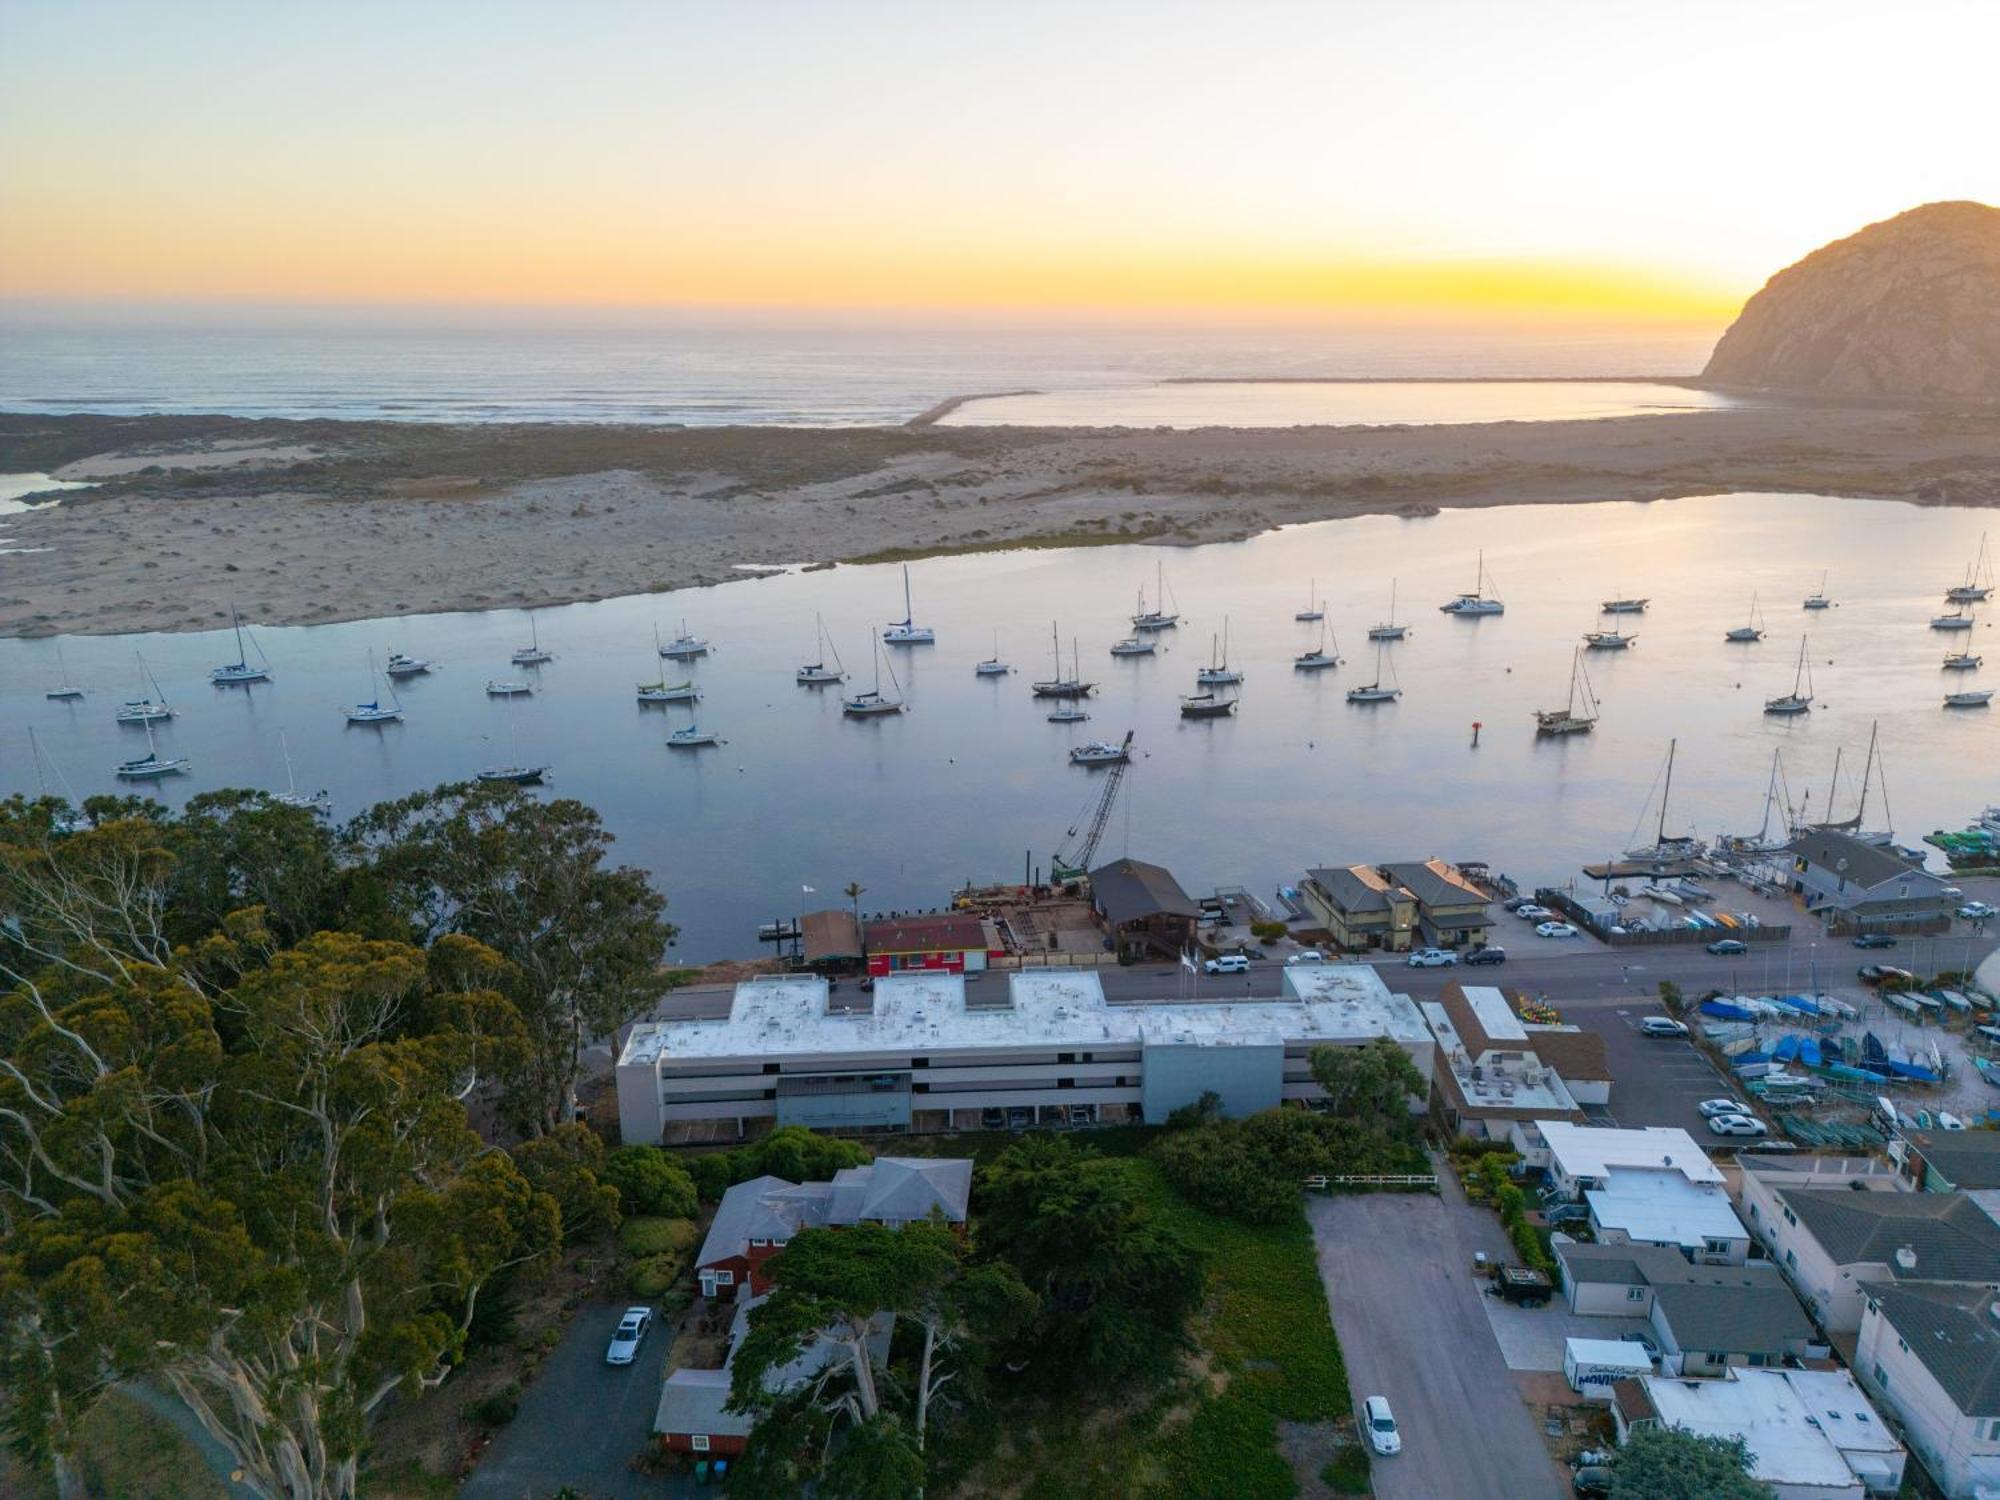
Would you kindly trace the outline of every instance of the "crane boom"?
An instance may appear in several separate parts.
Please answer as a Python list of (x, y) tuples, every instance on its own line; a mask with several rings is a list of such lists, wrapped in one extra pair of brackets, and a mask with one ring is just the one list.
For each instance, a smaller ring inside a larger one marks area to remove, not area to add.
[(1129, 764), (1129, 754), (1134, 735), (1129, 729), (1122, 742), (1125, 756), (1112, 764), (1085, 831), (1072, 856), (1067, 858), (1060, 849), (1051, 859), (1051, 878), (1058, 885), (1085, 877), (1098, 847)]

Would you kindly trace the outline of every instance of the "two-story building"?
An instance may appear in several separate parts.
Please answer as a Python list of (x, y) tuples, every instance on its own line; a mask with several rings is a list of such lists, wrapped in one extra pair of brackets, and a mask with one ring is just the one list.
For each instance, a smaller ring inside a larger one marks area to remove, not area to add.
[(1090, 872), (1091, 904), (1109, 933), (1121, 962), (1176, 958), (1192, 951), (1201, 909), (1166, 868), (1144, 861), (1121, 857)]
[(867, 923), (863, 933), (869, 973), (875, 977), (905, 970), (921, 970), (957, 973), (984, 971), (990, 958), (1002, 951), (998, 936), (978, 917), (965, 911), (880, 918)]
[(1437, 1109), (1448, 1127), (1475, 1138), (1505, 1140), (1513, 1123), (1550, 1117), (1583, 1124), (1584, 1106), (1608, 1103), (1611, 1079), (1602, 1036), (1575, 1027), (1529, 1023), (1520, 1018), (1513, 996), (1496, 987), (1447, 983), (1436, 1000), (1420, 1006), (1440, 1050), (1434, 1092)]
[(1825, 1355), (1827, 1351), (1780, 1274), (1766, 1262), (1709, 1266), (1693, 1263), (1674, 1248), (1634, 1244), (1584, 1244), (1563, 1239), (1555, 1245), (1562, 1289), (1570, 1310), (1581, 1315), (1645, 1320), (1651, 1327), (1665, 1373), (1689, 1376), (1715, 1376), (1737, 1367), (1759, 1368)]
[(1909, 1284), (1879, 1283), (1868, 1287), (1853, 1366), (1861, 1384), (1900, 1422), (1904, 1436), (1948, 1500), (1987, 1500), (2000, 1495), (2000, 1295), (1983, 1287), (1918, 1282)]
[(1487, 893), (1457, 867), (1439, 858), (1382, 864), (1317, 867), (1308, 871), (1299, 887), (1300, 903), (1311, 921), (1327, 930), (1332, 945), (1348, 951), (1407, 951), (1414, 946), (1473, 947), (1481, 945), (1492, 924)]
[(1792, 890), (1802, 898), (1808, 911), (1827, 919), (1844, 930), (1890, 932), (1927, 926), (1950, 918), (1955, 907), (1944, 880), (1899, 856), (1889, 849), (1831, 829), (1814, 829), (1795, 840), (1790, 849)]

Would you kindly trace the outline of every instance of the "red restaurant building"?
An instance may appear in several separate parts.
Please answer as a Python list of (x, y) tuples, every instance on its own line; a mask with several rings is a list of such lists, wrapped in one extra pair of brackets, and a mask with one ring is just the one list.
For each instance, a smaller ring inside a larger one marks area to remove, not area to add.
[(979, 918), (963, 911), (880, 919), (867, 923), (864, 934), (868, 974), (878, 976), (902, 970), (934, 970), (957, 973), (984, 971), (990, 957), (1001, 956), (998, 939)]

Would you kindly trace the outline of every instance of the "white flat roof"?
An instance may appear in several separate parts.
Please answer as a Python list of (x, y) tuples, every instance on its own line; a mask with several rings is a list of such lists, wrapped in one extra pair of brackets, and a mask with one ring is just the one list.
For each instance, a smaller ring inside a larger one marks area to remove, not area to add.
[(1600, 1178), (1616, 1167), (1675, 1170), (1692, 1182), (1723, 1183), (1724, 1175), (1686, 1131), (1675, 1127), (1612, 1128), (1581, 1126), (1558, 1120), (1539, 1120), (1534, 1123), (1550, 1150), (1552, 1161), (1567, 1178)]
[[(633, 1027), (620, 1058), (620, 1066), (649, 1065), (662, 1060), (712, 1060), (848, 1053), (953, 1051), (1020, 1047), (1167, 1044), (1247, 1045), (1280, 1042), (1355, 1042), (1382, 1035), (1404, 1043), (1426, 1043), (1431, 1036), (1411, 999), (1391, 993), (1372, 968), (1361, 965), (1310, 966), (1312, 982), (1292, 986), (1297, 969), (1286, 971), (1287, 989), (1306, 992), (1299, 999), (1186, 1003), (1164, 1000), (1110, 1005), (1094, 971), (1036, 970), (990, 976), (969, 988), (963, 976), (941, 972), (897, 973), (877, 978), (868, 1010), (829, 1010), (826, 981), (812, 976), (761, 977), (738, 984), (725, 1018), (651, 1022)], [(864, 997), (845, 989), (832, 995), (835, 1006)]]
[(1633, 1241), (1698, 1248), (1708, 1239), (1745, 1239), (1749, 1234), (1720, 1185), (1690, 1182), (1677, 1171), (1617, 1169), (1608, 1174), (1606, 1189), (1587, 1190), (1584, 1196), (1598, 1225), (1623, 1231)]
[(1461, 991), (1488, 1038), (1493, 1041), (1527, 1041), (1528, 1033), (1519, 1018), (1508, 1004), (1502, 991), (1493, 986), (1461, 986)]
[(1540, 1110), (1572, 1110), (1578, 1107), (1567, 1086), (1553, 1070), (1538, 1065), (1534, 1071), (1536, 1081), (1530, 1082), (1528, 1070), (1517, 1066), (1484, 1066), (1478, 1079), (1472, 1076), (1473, 1059), (1441, 1002), (1421, 1001), (1419, 1009), (1444, 1055), (1439, 1066), (1449, 1067), (1468, 1104), (1489, 1109)]
[(1652, 1368), (1651, 1359), (1642, 1346), (1632, 1341), (1570, 1337), (1565, 1340), (1566, 1355), (1578, 1364), (1648, 1371)]
[[(1814, 1422), (1819, 1413), (1792, 1384), (1793, 1371), (1737, 1370), (1730, 1379), (1689, 1380), (1653, 1375), (1640, 1377), (1663, 1423), (1703, 1436), (1742, 1437), (1749, 1451), (1753, 1478), (1780, 1485), (1847, 1487), (1858, 1478), (1833, 1438)], [(1849, 1427), (1881, 1430), (1882, 1424), (1856, 1386), (1850, 1400), (1842, 1402), (1841, 1442), (1845, 1443)], [(1841, 1372), (1839, 1377), (1853, 1388), (1852, 1379)], [(1867, 1413), (1866, 1421), (1848, 1413)]]

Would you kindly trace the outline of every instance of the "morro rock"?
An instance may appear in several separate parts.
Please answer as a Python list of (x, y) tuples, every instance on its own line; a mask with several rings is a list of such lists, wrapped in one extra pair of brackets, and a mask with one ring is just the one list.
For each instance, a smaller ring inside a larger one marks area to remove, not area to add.
[(1749, 301), (1719, 342), (1703, 374), (1711, 384), (1833, 394), (2000, 399), (2000, 209), (1973, 202), (1940, 202), (1915, 208), (1815, 251), (1772, 277)]

